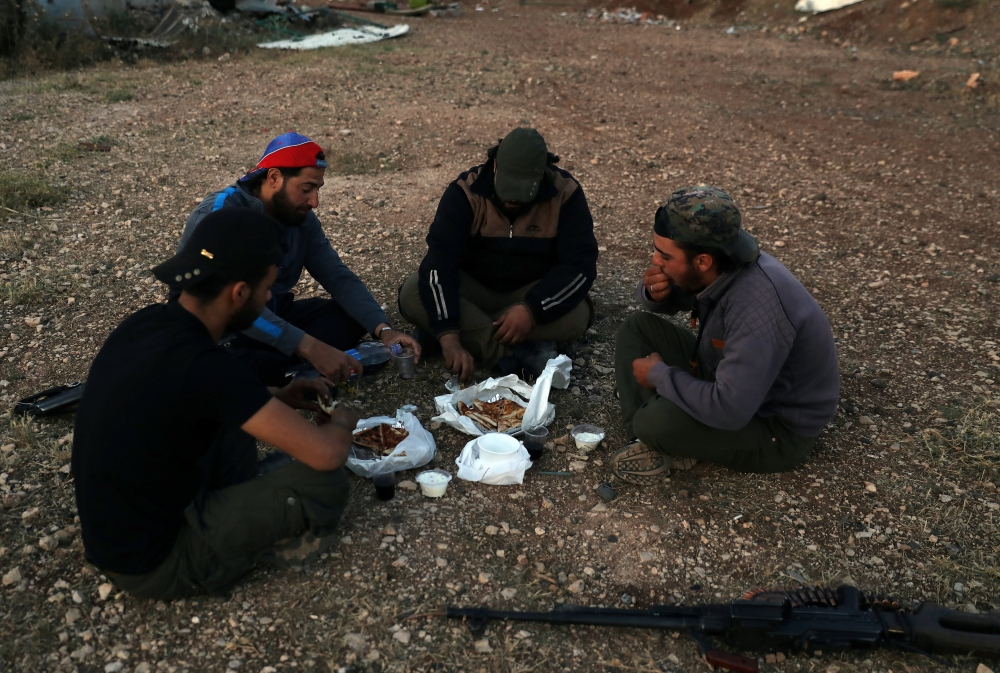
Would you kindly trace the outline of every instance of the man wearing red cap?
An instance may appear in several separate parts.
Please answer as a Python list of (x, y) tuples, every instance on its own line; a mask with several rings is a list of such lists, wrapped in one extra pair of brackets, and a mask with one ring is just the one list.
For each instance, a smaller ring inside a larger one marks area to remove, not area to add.
[[(271, 287), (272, 299), (250, 328), (230, 336), (228, 344), (235, 354), (252, 367), (266, 384), (280, 384), (289, 370), (306, 359), (323, 375), (334, 381), (341, 381), (362, 370), (361, 363), (344, 352), (354, 347), (366, 332), (388, 347), (398, 344), (414, 349), (419, 362), (420, 345), (408, 335), (394, 330), (382, 309), (361, 280), (342, 262), (330, 243), (314, 211), (318, 204), (318, 191), (323, 186), (326, 161), (320, 146), (304, 136), (290, 131), (274, 139), (267, 147), (257, 166), (232, 185), (207, 197), (189, 217), (178, 248), (182, 249), (203, 218), (212, 212), (231, 207), (251, 208), (266, 213), (283, 225), (283, 239), (286, 249), (275, 284)], [(300, 279), (304, 268), (330, 295), (331, 299), (312, 298), (295, 301), (291, 291)]]

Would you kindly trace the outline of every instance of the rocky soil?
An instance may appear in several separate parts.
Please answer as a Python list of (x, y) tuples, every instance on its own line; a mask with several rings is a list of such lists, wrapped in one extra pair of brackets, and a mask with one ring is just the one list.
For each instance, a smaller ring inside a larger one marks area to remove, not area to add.
[[(588, 193), (602, 252), (594, 295), (599, 320), (575, 350), (572, 388), (554, 392), (556, 438), (577, 422), (599, 423), (609, 431), (605, 446), (582, 459), (561, 443), (550, 448), (540, 467), (573, 476), (527, 475), (522, 486), (494, 487), (455, 481), (440, 502), (402, 488), (385, 504), (358, 478), (339, 546), (305, 571), (256, 571), (229, 596), (153, 604), (119, 593), (83, 557), (69, 468), (73, 417), (35, 421), (4, 415), (0, 435), (0, 669), (29, 671), (704, 671), (694, 643), (669, 633), (499, 623), (478, 634), (437, 614), (448, 604), (546, 610), (561, 602), (620, 607), (725, 601), (757, 586), (850, 582), (904, 602), (933, 601), (975, 612), (998, 607), (998, 354), (1000, 270), (997, 61), (990, 53), (839, 46), (782, 29), (765, 32), (689, 25), (609, 25), (572, 8), (498, 3), (467, 7), (461, 19), (411, 21), (413, 33), (394, 42), (310, 53), (213, 54), (200, 62), (117, 64), (0, 84), (0, 187), (24, 176), (43, 180), (66, 199), (38, 207), (5, 205), (0, 234), (0, 396), (4, 408), (49, 385), (82, 379), (107, 333), (130, 312), (166, 296), (149, 269), (172, 253), (187, 214), (205, 194), (229, 184), (253, 163), (270, 137), (292, 128), (331, 147), (332, 164), (318, 211), (333, 244), (398, 322), (395, 289), (424, 253), (423, 237), (445, 185), (516, 124), (536, 125)], [(734, 195), (761, 246), (790, 267), (823, 305), (837, 336), (843, 380), (842, 405), (810, 463), (792, 474), (744, 475), (701, 464), (650, 490), (615, 484), (619, 497), (605, 502), (595, 490), (612, 479), (605, 461), (625, 439), (612, 389), (615, 330), (635, 306), (631, 291), (649, 259), (652, 215), (673, 189), (693, 182), (720, 185)], [(388, 370), (363, 380), (355, 403), (366, 417), (413, 403), (427, 426), (448, 375), (433, 357), (407, 383)], [(783, 653), (761, 658), (763, 671), (920, 671), (942, 668), (927, 658), (899, 653)], [(441, 426), (435, 465), (451, 470), (466, 437)], [(915, 80), (893, 84), (891, 74), (904, 68), (921, 72)], [(107, 153), (81, 150), (80, 141), (111, 146)], [(323, 292), (305, 277), (301, 296)], [(979, 661), (959, 658), (958, 670), (974, 670)], [(964, 86), (977, 71), (983, 86)]]

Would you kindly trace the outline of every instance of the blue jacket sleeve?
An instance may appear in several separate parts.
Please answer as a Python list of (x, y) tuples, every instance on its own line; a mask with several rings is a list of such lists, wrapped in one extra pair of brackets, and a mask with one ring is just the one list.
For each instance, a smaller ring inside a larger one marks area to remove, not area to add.
[(459, 331), (459, 266), (464, 255), (472, 224), (473, 211), (466, 195), (457, 182), (453, 182), (446, 190), (439, 203), (438, 208), (427, 237), (428, 252), (421, 263), (418, 272), (418, 291), (422, 304), (428, 315), (431, 328), (437, 337)]
[(305, 267), (342, 309), (371, 334), (380, 323), (388, 323), (388, 319), (381, 307), (358, 276), (345, 265), (333, 248), (317, 219), (302, 225), (311, 227), (305, 262)]
[(536, 323), (545, 324), (552, 322), (569, 312), (586, 296), (596, 277), (597, 270), (598, 246), (594, 233), (594, 223), (582, 187), (578, 186), (561, 208), (556, 242), (558, 262), (525, 296), (525, 301), (532, 313)]

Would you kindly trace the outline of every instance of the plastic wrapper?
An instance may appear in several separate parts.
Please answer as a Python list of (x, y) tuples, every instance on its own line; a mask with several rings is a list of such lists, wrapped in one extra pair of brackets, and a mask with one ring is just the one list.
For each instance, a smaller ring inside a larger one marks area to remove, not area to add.
[(489, 401), (502, 397), (527, 407), (520, 426), (506, 430), (507, 434), (520, 435), (524, 427), (547, 426), (555, 419), (555, 406), (547, 401), (551, 388), (565, 389), (569, 384), (572, 362), (565, 354), (550, 360), (532, 387), (513, 374), (496, 379), (491, 378), (467, 388), (436, 397), (434, 401), (438, 415), (432, 418), (433, 421), (445, 423), (460, 431), (473, 436), (481, 436), (485, 432), (471, 419), (458, 413), (459, 401), (471, 406), (473, 399)]
[(363, 430), (383, 423), (406, 429), (408, 436), (400, 442), (388, 456), (379, 456), (369, 449), (352, 444), (347, 461), (347, 467), (360, 476), (368, 478), (380, 473), (414, 469), (430, 462), (436, 454), (436, 444), (432, 434), (423, 427), (418, 418), (412, 413), (416, 408), (408, 405), (396, 411), (396, 417), (380, 416), (359, 420), (356, 430)]
[(467, 443), (456, 460), (458, 478), (469, 481), (479, 482), (491, 485), (507, 485), (523, 483), (524, 474), (532, 465), (528, 452), (522, 444), (510, 459), (490, 465), (486, 465), (480, 460), (476, 438)]

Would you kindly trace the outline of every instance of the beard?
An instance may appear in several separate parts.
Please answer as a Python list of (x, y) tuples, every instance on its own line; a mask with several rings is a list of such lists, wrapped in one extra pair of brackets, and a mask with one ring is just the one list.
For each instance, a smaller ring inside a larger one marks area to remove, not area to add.
[(239, 311), (232, 316), (226, 326), (226, 332), (240, 332), (251, 327), (256, 320), (260, 315), (262, 308), (252, 301), (248, 301)]
[(697, 269), (692, 263), (688, 263), (683, 275), (678, 278), (671, 278), (673, 284), (689, 295), (696, 295), (706, 288), (708, 285), (704, 278), (704, 274)]
[(272, 216), (280, 223), (285, 226), (294, 227), (300, 226), (304, 221), (310, 209), (308, 208), (304, 211), (294, 205), (289, 198), (286, 191), (286, 185), (283, 185), (281, 189), (273, 194), (271, 201)]

